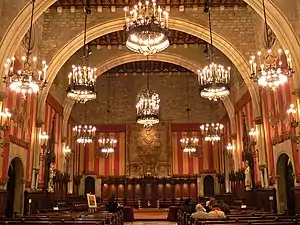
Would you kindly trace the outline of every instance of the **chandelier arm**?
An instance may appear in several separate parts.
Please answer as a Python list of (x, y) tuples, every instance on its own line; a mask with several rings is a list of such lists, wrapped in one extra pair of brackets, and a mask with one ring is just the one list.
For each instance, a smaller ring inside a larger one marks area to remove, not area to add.
[(265, 0), (262, 0), (263, 9), (264, 19), (265, 29), (267, 41), (267, 47), (269, 48), (271, 47), (270, 43), (270, 39), (268, 29), (267, 18), (266, 13)]
[(34, 13), (35, 5), (35, 0), (32, 0), (32, 4), (31, 17), (30, 25), (29, 34), (29, 40), (26, 56), (26, 63), (28, 63), (29, 62), (30, 50), (32, 36), (33, 22)]

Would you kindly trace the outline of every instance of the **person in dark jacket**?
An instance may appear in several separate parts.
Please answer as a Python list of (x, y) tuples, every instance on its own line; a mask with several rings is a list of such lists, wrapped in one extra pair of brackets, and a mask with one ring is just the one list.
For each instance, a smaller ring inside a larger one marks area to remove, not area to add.
[(112, 195), (107, 204), (107, 210), (110, 212), (117, 212), (118, 210), (118, 206), (117, 199), (113, 196)]
[(190, 214), (192, 213), (191, 205), (190, 204), (190, 200), (188, 199), (187, 198), (184, 202), (183, 206), (182, 207), (182, 212), (184, 212)]

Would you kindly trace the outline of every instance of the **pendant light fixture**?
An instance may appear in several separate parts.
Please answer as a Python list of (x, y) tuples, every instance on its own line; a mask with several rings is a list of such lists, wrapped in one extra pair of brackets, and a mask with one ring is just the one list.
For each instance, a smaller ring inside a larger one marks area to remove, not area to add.
[[(108, 133), (107, 136), (102, 138), (99, 138), (98, 141), (101, 155), (102, 154), (106, 154), (104, 155), (108, 156), (108, 153), (109, 154), (114, 152), (116, 147), (117, 141), (115, 138), (111, 138)], [(110, 102), (110, 73), (108, 73), (108, 83), (107, 104), (107, 124), (110, 124), (110, 107), (111, 109)]]
[(199, 89), (201, 97), (206, 98), (210, 100), (216, 101), (229, 95), (230, 93), (230, 72), (231, 68), (229, 67), (226, 68), (222, 65), (218, 64), (214, 62), (213, 41), (212, 33), (211, 12), (211, 1), (207, 0), (204, 10), (205, 13), (208, 13), (209, 26), (210, 34), (210, 43), (208, 46), (208, 56), (210, 64), (206, 66), (202, 70), (198, 70), (198, 77)]

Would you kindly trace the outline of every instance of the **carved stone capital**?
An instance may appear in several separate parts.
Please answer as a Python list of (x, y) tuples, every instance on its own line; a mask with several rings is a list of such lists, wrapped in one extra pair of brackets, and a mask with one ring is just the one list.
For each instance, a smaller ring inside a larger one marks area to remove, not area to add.
[(37, 120), (35, 125), (37, 128), (41, 128), (44, 123), (42, 120)]
[(2, 88), (0, 88), (0, 102), (3, 102), (7, 97), (7, 92)]
[(231, 138), (234, 140), (238, 139), (237, 138), (237, 134), (236, 133), (232, 133), (234, 134), (231, 134)]
[(292, 94), (296, 96), (296, 98), (300, 99), (300, 88), (295, 89), (292, 93)]
[(267, 169), (267, 166), (263, 164), (259, 165), (260, 172), (261, 171), (263, 171), (266, 167)]
[(261, 116), (257, 117), (254, 119), (255, 125), (258, 125), (263, 124), (263, 118), (264, 117)]

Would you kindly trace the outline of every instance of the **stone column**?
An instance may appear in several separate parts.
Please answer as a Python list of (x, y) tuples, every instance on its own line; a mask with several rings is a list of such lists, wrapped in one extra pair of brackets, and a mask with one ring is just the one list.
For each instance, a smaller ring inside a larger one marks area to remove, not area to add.
[(259, 168), (263, 168), (263, 169), (259, 171), (261, 172), (260, 177), (264, 178), (262, 180), (261, 178), (262, 185), (264, 188), (268, 188), (268, 174), (267, 170), (266, 153), (266, 147), (265, 136), (266, 130), (263, 124), (263, 120), (262, 116), (254, 119), (256, 128), (257, 133), (258, 131), (257, 138), (258, 157)]
[(62, 171), (65, 171), (63, 172), (68, 173), (69, 166), (68, 163), (69, 159), (66, 158), (70, 156), (67, 156), (64, 151), (64, 150), (66, 146), (66, 138), (62, 137), (61, 145), (62, 151), (60, 159)]
[[(297, 149), (293, 148), (293, 153), (294, 163), (296, 179), (298, 181), (300, 178), (300, 157), (299, 148), (299, 144), (298, 142)], [(300, 122), (300, 88), (297, 88), (292, 94), (296, 96), (296, 106), (297, 112), (294, 119), (298, 122)], [(298, 125), (293, 132), (296, 134), (299, 134), (300, 130)]]
[(69, 170), (70, 182), (68, 184), (68, 194), (73, 194), (74, 176), (73, 171), (73, 165), (74, 167), (73, 160), (74, 154), (72, 153), (70, 153), (69, 162)]
[(197, 179), (197, 188), (198, 196), (203, 197), (204, 196), (203, 189), (203, 180), (201, 174)]
[(230, 167), (230, 159), (231, 155), (233, 154), (228, 152), (225, 156), (224, 154), (225, 160), (225, 172), (224, 170), (225, 176), (225, 192), (227, 193), (231, 193), (231, 187), (229, 179)]
[(95, 194), (96, 196), (101, 198), (101, 188), (102, 182), (101, 178), (96, 178), (95, 181)]
[(237, 134), (233, 134), (231, 135), (232, 141), (232, 147), (233, 145), (232, 155), (234, 163), (234, 170), (235, 172), (238, 171), (238, 165), (237, 154), (238, 154), (236, 146), (237, 146)]
[(41, 129), (43, 122), (41, 121), (37, 121), (36, 124), (35, 128), (34, 143), (34, 147), (32, 163), (32, 170), (31, 185), (31, 189), (36, 189), (38, 181), (38, 177), (40, 164), (40, 141)]

